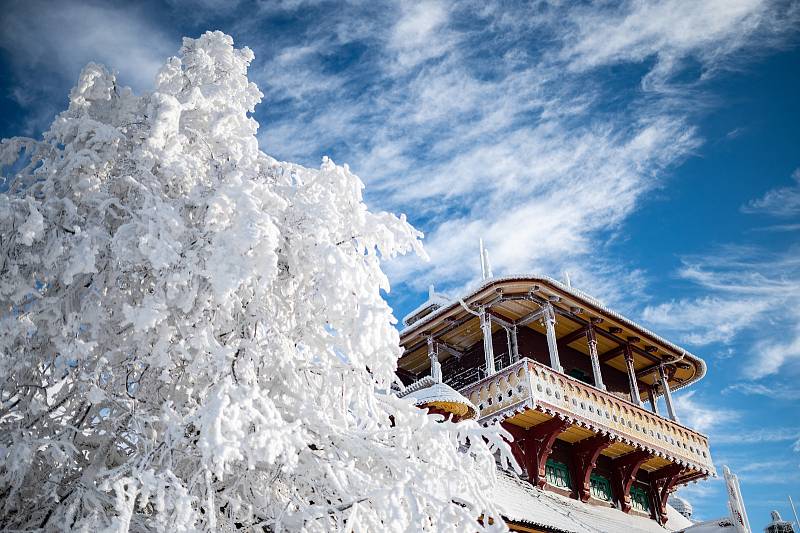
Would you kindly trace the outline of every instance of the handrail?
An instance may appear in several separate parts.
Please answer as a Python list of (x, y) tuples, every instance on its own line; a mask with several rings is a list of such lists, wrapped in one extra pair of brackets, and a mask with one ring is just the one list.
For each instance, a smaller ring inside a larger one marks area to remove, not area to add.
[(610, 432), (627, 441), (658, 450), (658, 455), (669, 455), (713, 471), (707, 437), (701, 433), (619, 397), (527, 358), (523, 359), (464, 388), (459, 391), (481, 409), (481, 419), (509, 417), (523, 408), (553, 410), (571, 418), (581, 425), (592, 428), (596, 431)]

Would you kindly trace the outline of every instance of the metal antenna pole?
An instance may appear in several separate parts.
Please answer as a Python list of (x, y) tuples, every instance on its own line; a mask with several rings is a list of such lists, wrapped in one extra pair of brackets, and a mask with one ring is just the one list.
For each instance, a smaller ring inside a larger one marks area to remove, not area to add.
[(800, 520), (798, 520), (797, 510), (796, 510), (795, 506), (791, 497), (791, 495), (787, 495), (794, 515), (795, 520), (795, 524), (800, 528)]

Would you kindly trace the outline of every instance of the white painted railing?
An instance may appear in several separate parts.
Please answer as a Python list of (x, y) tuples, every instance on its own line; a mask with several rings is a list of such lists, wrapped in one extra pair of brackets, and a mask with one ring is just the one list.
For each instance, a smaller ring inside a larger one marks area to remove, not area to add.
[(706, 473), (714, 472), (707, 437), (674, 421), (666, 419), (630, 402), (571, 377), (565, 375), (537, 362), (526, 358), (461, 390), (462, 394), (471, 400), (480, 410), (480, 422), (489, 422), (508, 418), (527, 409), (536, 409), (552, 415), (557, 414), (569, 418), (573, 423), (597, 433), (608, 434), (616, 439), (670, 460)]

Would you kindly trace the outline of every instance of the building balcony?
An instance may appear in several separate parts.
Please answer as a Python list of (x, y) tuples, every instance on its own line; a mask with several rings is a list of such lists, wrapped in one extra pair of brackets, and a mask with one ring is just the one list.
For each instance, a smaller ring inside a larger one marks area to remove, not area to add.
[(561, 419), (567, 423), (558, 438), (571, 444), (595, 436), (602, 436), (612, 443), (601, 452), (612, 459), (638, 450), (647, 454), (647, 459), (640, 467), (646, 471), (655, 471), (674, 464), (698, 477), (715, 474), (707, 437), (672, 420), (663, 417), (618, 396), (556, 371), (549, 367), (525, 357), (498, 372), (463, 388), (459, 391), (480, 409), (479, 423), (503, 423), (528, 429), (553, 418)]

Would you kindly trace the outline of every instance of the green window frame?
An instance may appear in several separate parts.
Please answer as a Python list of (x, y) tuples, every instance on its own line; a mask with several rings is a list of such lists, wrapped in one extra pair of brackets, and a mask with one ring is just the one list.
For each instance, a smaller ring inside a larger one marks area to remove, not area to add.
[(571, 489), (571, 482), (568, 468), (566, 464), (549, 459), (546, 461), (545, 476), (548, 483), (553, 486), (566, 489)]
[(639, 487), (631, 486), (630, 493), (632, 508), (644, 512), (649, 513), (650, 511), (649, 499), (645, 490)]
[(572, 377), (581, 381), (588, 384), (593, 384), (593, 381), (591, 377), (581, 369), (573, 368), (567, 374)]
[(612, 493), (610, 483), (608, 479), (600, 475), (595, 474), (591, 474), (590, 479), (590, 492), (591, 496), (597, 499), (608, 502), (612, 501)]

